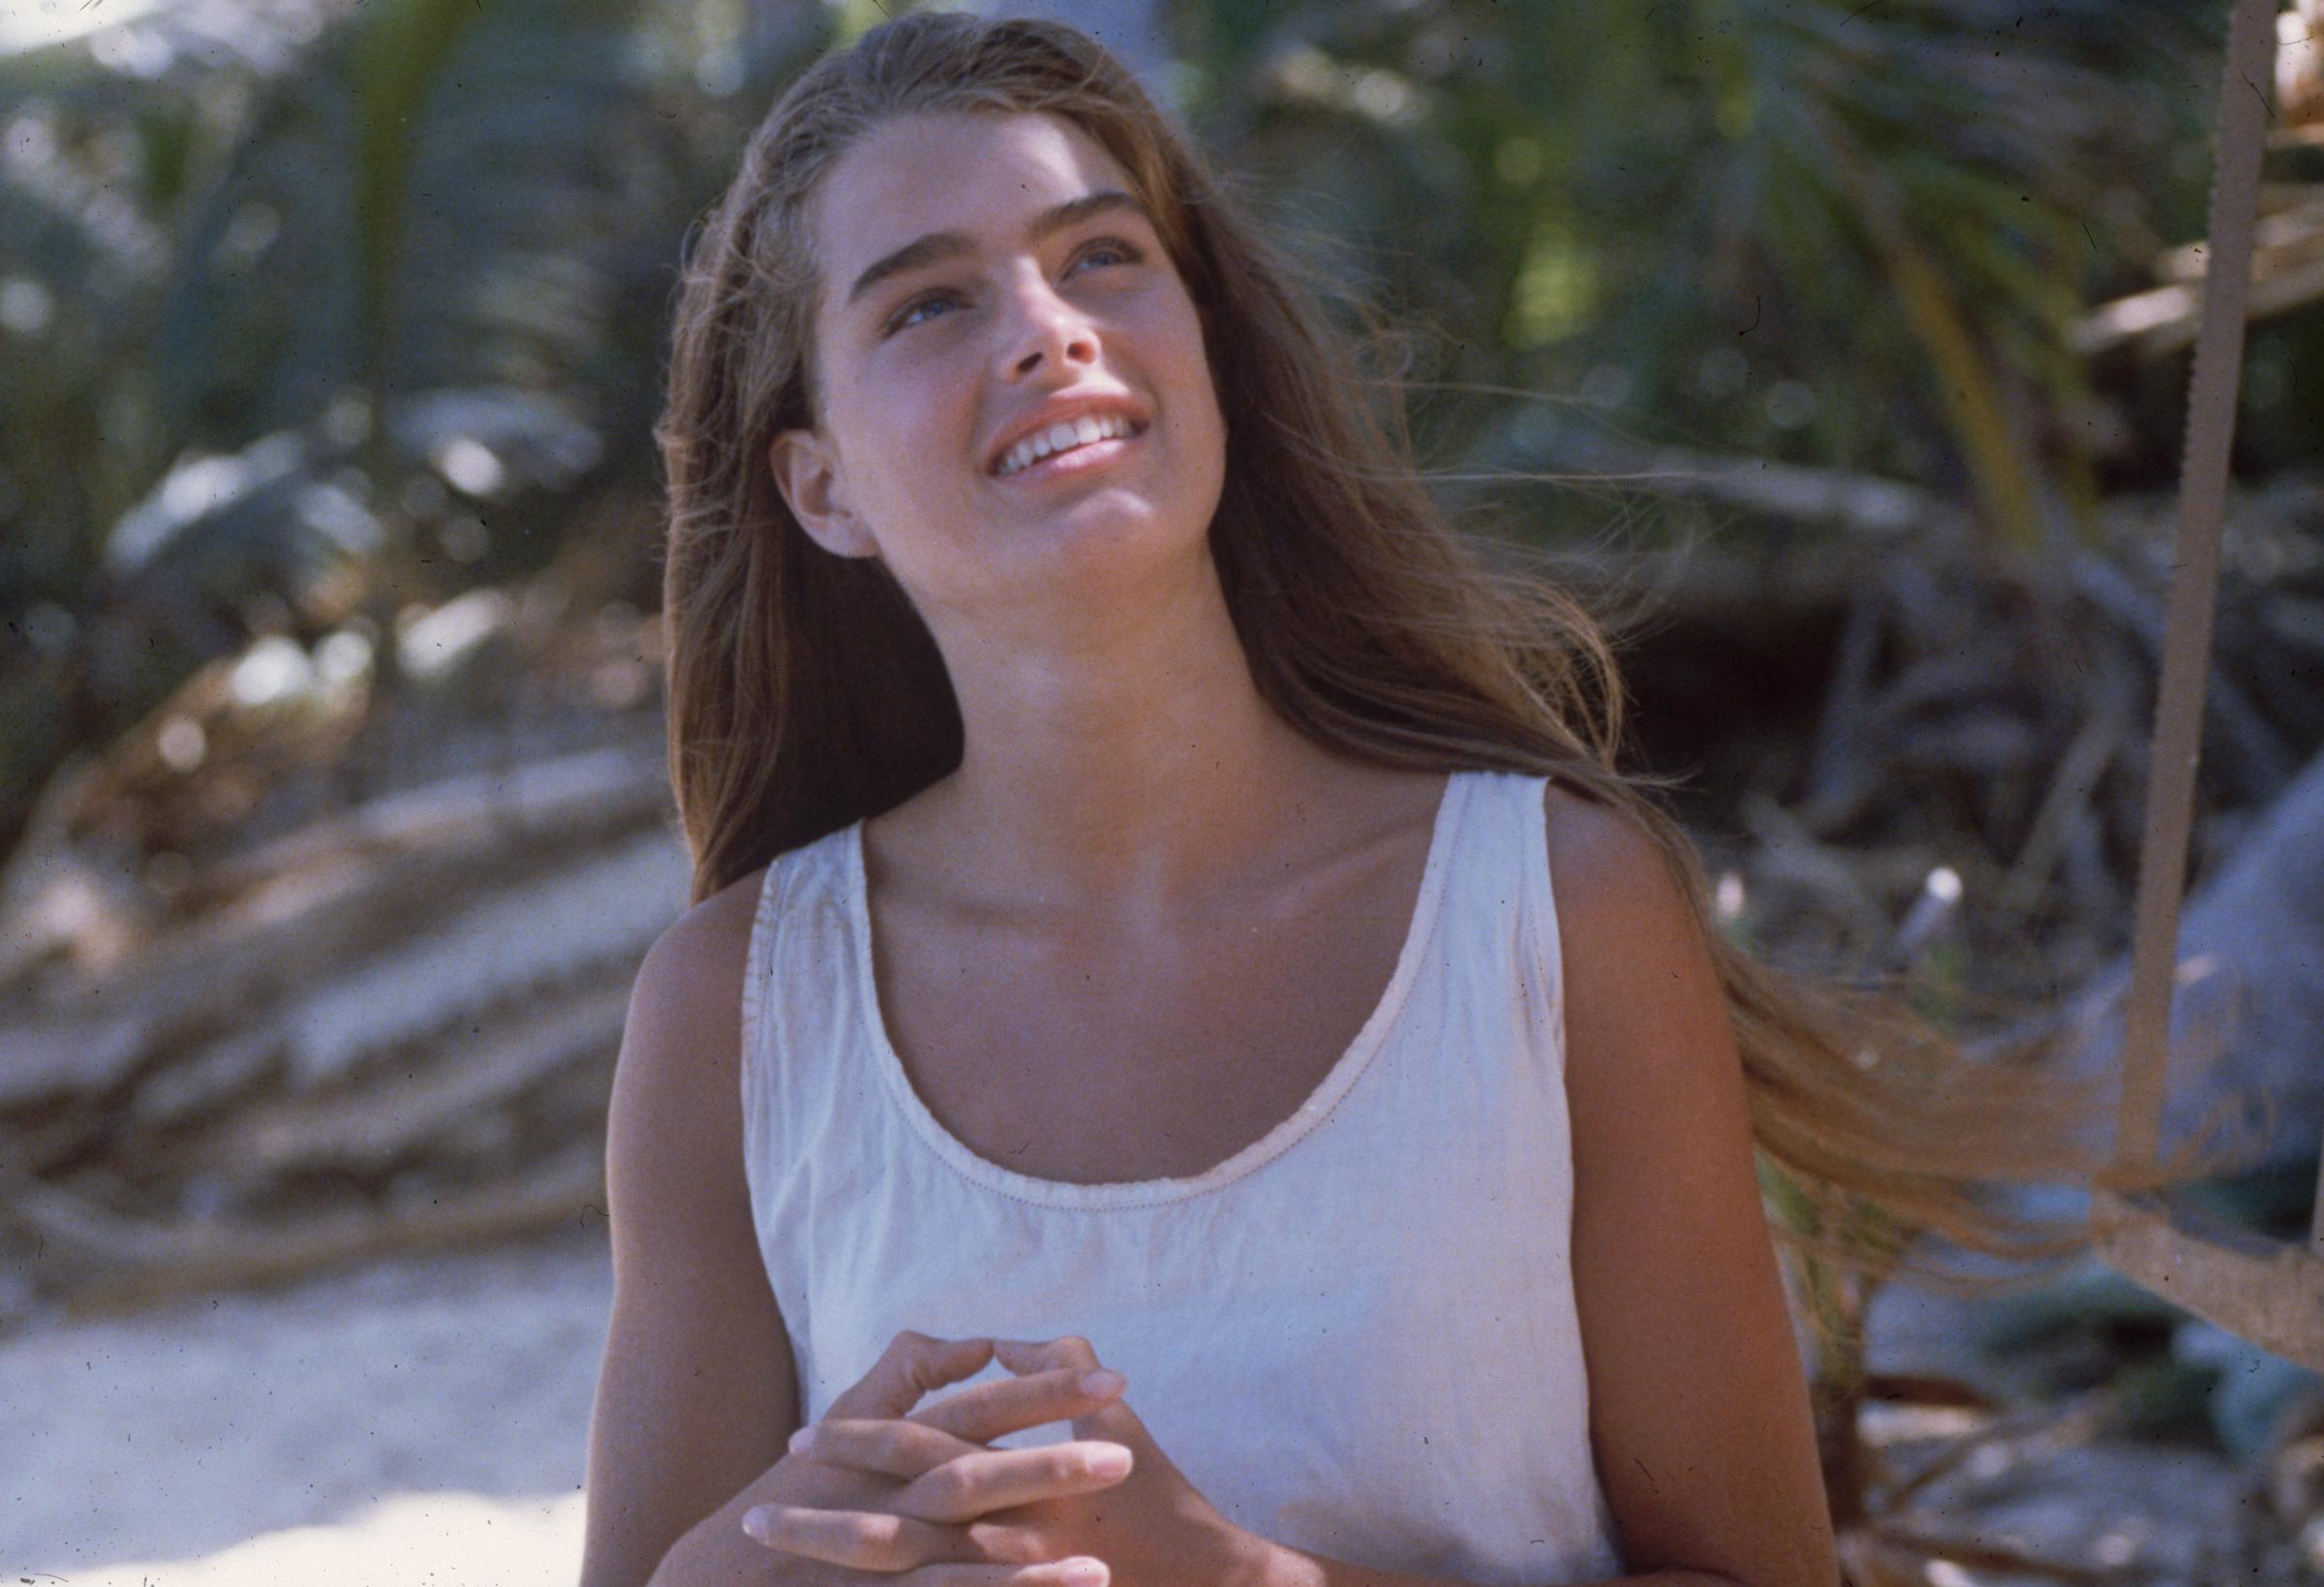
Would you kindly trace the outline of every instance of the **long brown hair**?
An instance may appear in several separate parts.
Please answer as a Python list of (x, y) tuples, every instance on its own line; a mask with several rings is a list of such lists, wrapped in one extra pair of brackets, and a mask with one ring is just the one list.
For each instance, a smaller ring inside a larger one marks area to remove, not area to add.
[(804, 206), (841, 152), (886, 117), (928, 111), (1047, 112), (1074, 123), (1126, 169), (1199, 309), (1229, 439), (1223, 495), (1208, 534), (1229, 609), (1261, 695), (1318, 745), (1385, 768), (1542, 773), (1634, 820), (1653, 839), (1684, 891), (1723, 985), (1744, 1066), (1757, 1146), (1833, 1217), (1775, 1233), (1869, 1268), (1894, 1264), (1896, 1242), (1836, 1213), (1855, 1195), (1973, 1249), (2023, 1253), (2065, 1249), (2072, 1236), (1995, 1213), (1972, 1193), (1981, 1180), (2143, 1183), (2092, 1161), (2092, 1094), (2013, 1064), (1973, 1063), (1892, 999), (1760, 964), (1712, 928), (1702, 866), (1681, 828), (1647, 796), (1660, 782), (1615, 770), (1624, 695), (1605, 631), (1569, 594), (1516, 558), (1456, 529), (1423, 488), (1395, 404), (1378, 403), (1359, 348), (1126, 71), (1086, 37), (1056, 23), (921, 13), (885, 24), (810, 68), (764, 119), (688, 257), (659, 439), (671, 492), (665, 588), (671, 768), (698, 901), (800, 844), (902, 802), (959, 766), (963, 733), (950, 681), (929, 631), (884, 565), (828, 554), (805, 535), (777, 490), (766, 456), (778, 432), (812, 423), (811, 322), (817, 279), (804, 226)]

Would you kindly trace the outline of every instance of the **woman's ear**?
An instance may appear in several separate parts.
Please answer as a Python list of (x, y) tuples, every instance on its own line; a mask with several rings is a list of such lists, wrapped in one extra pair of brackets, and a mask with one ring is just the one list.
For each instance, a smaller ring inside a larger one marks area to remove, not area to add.
[(877, 544), (848, 504), (839, 462), (827, 439), (814, 430), (795, 429), (779, 433), (769, 447), (769, 465), (780, 492), (806, 534), (826, 550), (842, 557), (877, 557)]

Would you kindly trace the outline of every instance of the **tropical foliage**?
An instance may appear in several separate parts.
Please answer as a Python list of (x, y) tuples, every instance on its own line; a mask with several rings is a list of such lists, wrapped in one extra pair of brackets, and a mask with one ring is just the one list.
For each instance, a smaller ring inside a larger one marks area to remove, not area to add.
[[(876, 18), (860, 6), (605, 0), (189, 0), (72, 42), (0, 58), (0, 851), (53, 768), (136, 720), (199, 663), (275, 632), (307, 646), (343, 629), (384, 684), (397, 616), (544, 564), (578, 523), (622, 520), (649, 538), (655, 468), (647, 439), (676, 259), (748, 129), (789, 72), (829, 40)], [(1649, 6), (1439, 0), (1183, 1), (1165, 10), (1180, 54), (1167, 85), (1204, 136), (1332, 277), (1420, 327), (1418, 436), (1445, 470), (1556, 470), (1608, 426), (1721, 452), (1795, 459), (1919, 482), (1969, 507), (1984, 537), (2021, 550), (2082, 526), (2099, 483), (2168, 478), (2175, 375), (2097, 368), (2067, 351), (2070, 324), (2095, 297), (2143, 283), (2155, 248), (2195, 230), (2208, 158), (2200, 123), (2217, 21), (2167, 0), (2064, 0), (2032, 15), (1991, 0), (1672, 0)], [(2254, 348), (2255, 387), (2312, 415), (2321, 394), (2278, 367), (2316, 336), (2312, 315)], [(1563, 498), (1528, 501), (1527, 528), (1549, 537), (1597, 526)], [(2313, 458), (2321, 426), (2281, 423), (2269, 463)]]

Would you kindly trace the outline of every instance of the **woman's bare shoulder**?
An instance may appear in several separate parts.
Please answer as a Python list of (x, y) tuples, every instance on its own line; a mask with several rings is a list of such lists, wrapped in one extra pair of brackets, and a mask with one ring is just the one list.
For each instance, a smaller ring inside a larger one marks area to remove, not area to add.
[(1643, 825), (1623, 811), (1589, 798), (1551, 779), (1544, 786), (1544, 816), (1549, 865), (1561, 919), (1574, 912), (1596, 914), (1606, 911), (1685, 911), (1683, 901), (1664, 861), (1662, 850)]
[(759, 867), (703, 900), (667, 925), (646, 955), (646, 971), (687, 992), (705, 995), (726, 984), (741, 993), (745, 959), (750, 949), (750, 936), (768, 867)]
[(634, 981), (608, 1109), (608, 1160), (619, 1274), (626, 1224), (695, 1231), (705, 1202), (722, 1209), (748, 1209), (741, 1166), (743, 1124), (738, 1092), (741, 1070), (741, 1008), (749, 937), (755, 909), (757, 872), (691, 906), (650, 948)]
[(1544, 800), (1547, 851), (1565, 978), (1570, 1077), (1582, 1082), (1607, 1066), (1628, 1073), (1640, 1045), (1659, 1046), (1647, 1034), (1682, 1018), (1704, 1030), (1725, 1028), (1725, 1001), (1698, 913), (1656, 838), (1633, 815), (1551, 782)]
[[(649, 949), (629, 996), (629, 1030), (624, 1047), (654, 1070), (670, 1061), (692, 1070), (700, 1063), (730, 1070), (742, 1053), (742, 991), (765, 869), (758, 869), (703, 900), (667, 925)], [(682, 1056), (652, 1060), (645, 1053), (673, 1053)]]

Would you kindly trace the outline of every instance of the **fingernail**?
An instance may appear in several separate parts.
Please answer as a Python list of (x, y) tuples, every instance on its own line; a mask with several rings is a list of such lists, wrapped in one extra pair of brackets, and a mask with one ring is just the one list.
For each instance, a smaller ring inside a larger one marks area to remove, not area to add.
[(1114, 1448), (1101, 1450), (1090, 1455), (1088, 1462), (1089, 1469), (1095, 1477), (1110, 1479), (1124, 1476), (1131, 1470), (1132, 1456), (1127, 1449)]
[(747, 1513), (743, 1520), (743, 1530), (757, 1542), (766, 1543), (769, 1534), (768, 1518), (764, 1510), (754, 1509)]
[(1096, 1560), (1084, 1559), (1068, 1562), (1062, 1572), (1062, 1578), (1068, 1587), (1105, 1587), (1111, 1576), (1106, 1565)]
[(798, 1428), (788, 1441), (788, 1448), (792, 1453), (802, 1453), (807, 1451), (813, 1442), (814, 1429), (811, 1423)]
[(1087, 1394), (1104, 1396), (1119, 1393), (1126, 1386), (1126, 1379), (1120, 1373), (1108, 1369), (1099, 1369), (1085, 1375), (1081, 1381), (1081, 1388)]

